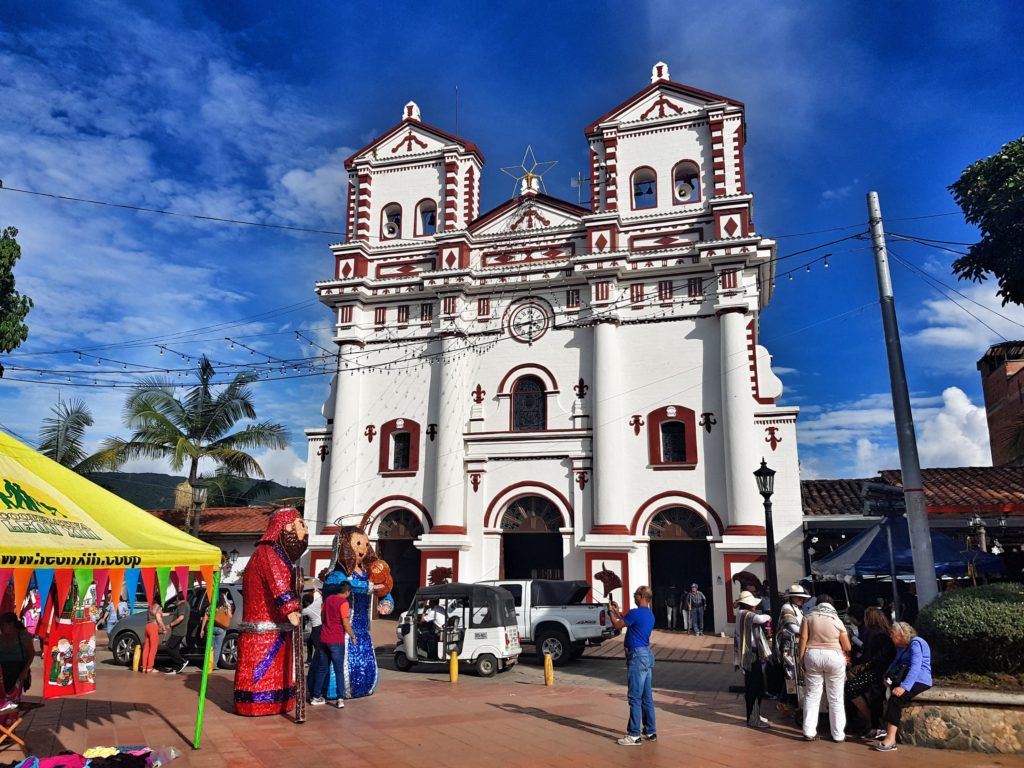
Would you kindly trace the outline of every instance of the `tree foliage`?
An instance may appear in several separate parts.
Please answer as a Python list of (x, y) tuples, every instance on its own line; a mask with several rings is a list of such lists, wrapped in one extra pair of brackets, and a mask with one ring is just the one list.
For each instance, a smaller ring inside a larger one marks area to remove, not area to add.
[(981, 232), (981, 241), (969, 247), (968, 255), (958, 258), (951, 267), (958, 278), (981, 282), (990, 274), (996, 278), (1002, 303), (1024, 304), (1024, 136), (1003, 146), (997, 154), (968, 166), (957, 181), (949, 187), (967, 222), (978, 226)]
[(44, 418), (39, 434), (40, 442), (38, 451), (62, 465), (82, 474), (95, 470), (99, 463), (94, 456), (87, 456), (84, 449), (84, 436), (86, 428), (93, 425), (93, 417), (89, 408), (82, 400), (73, 399), (59, 402), (51, 408), (52, 416)]
[(16, 239), (19, 230), (13, 227), (7, 227), (0, 234), (0, 352), (11, 352), (19, 346), (27, 339), (29, 331), (25, 319), (33, 304), (31, 298), (21, 294), (15, 289), (14, 267), (21, 255), (21, 249)]
[[(122, 413), (125, 425), (133, 431), (129, 439), (107, 438), (94, 458), (104, 467), (117, 470), (130, 459), (145, 458), (166, 459), (176, 473), (188, 466), (189, 483), (197, 481), (200, 460), (207, 457), (232, 476), (264, 478), (264, 472), (248, 451), (267, 448), (282, 449), (289, 443), (285, 426), (266, 422), (252, 423), (237, 431), (231, 431), (240, 420), (256, 421), (256, 414), (250, 384), (257, 379), (252, 372), (240, 372), (218, 392), (213, 389), (214, 367), (205, 356), (200, 361), (196, 372), (199, 383), (185, 391), (180, 399), (172, 382), (158, 379), (147, 379), (131, 390)], [(199, 532), (199, 513), (192, 522), (193, 536)]]

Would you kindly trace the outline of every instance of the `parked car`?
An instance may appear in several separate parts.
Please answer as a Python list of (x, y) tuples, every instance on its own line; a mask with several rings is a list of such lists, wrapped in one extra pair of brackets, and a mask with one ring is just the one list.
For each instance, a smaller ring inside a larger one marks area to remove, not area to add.
[(585, 580), (571, 581), (534, 579), (486, 581), (481, 583), (504, 588), (513, 595), (520, 640), (523, 644), (533, 644), (540, 659), (547, 653), (551, 654), (554, 666), (562, 666), (581, 656), (588, 645), (594, 646), (621, 633), (612, 627), (606, 603), (583, 603), (592, 586)]
[[(118, 621), (109, 634), (108, 645), (116, 662), (127, 666), (131, 665), (135, 651), (144, 641), (147, 616), (145, 612), (137, 612)], [(233, 615), (222, 646), (221, 654), (216, 666), (227, 669), (236, 669), (238, 654), (238, 633), (242, 618), (243, 598), (240, 584), (225, 584), (220, 587), (220, 594), (233, 605)], [(206, 639), (199, 636), (202, 618), (209, 605), (205, 590), (192, 590), (188, 596), (191, 609), (186, 638), (182, 646), (182, 654), (193, 659), (202, 659)], [(176, 600), (172, 599), (164, 604), (164, 616), (173, 612)], [(158, 658), (162, 652), (169, 635), (160, 635)]]
[(516, 664), (520, 651), (512, 596), (505, 590), (488, 585), (452, 583), (419, 588), (408, 611), (401, 615), (396, 629), (397, 641), (394, 656), (396, 667), (402, 671), (408, 671), (415, 665), (448, 665), (453, 652), (457, 653), (459, 661), (473, 666), (479, 676), (489, 677)]

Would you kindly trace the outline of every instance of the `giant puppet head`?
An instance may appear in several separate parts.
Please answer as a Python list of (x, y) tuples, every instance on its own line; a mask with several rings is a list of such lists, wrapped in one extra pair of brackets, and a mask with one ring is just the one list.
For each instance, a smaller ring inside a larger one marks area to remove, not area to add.
[[(393, 579), (388, 564), (377, 556), (363, 529), (356, 526), (346, 526), (341, 528), (334, 538), (332, 561), (329, 570), (338, 569), (349, 575), (361, 570), (365, 570), (376, 594), (382, 598), (390, 593), (393, 586)], [(383, 599), (378, 606), (378, 611), (383, 615), (390, 613), (392, 603)]]
[(296, 563), (305, 552), (308, 544), (308, 529), (300, 511), (293, 507), (282, 507), (275, 511), (263, 536), (258, 544), (279, 545), (291, 562)]

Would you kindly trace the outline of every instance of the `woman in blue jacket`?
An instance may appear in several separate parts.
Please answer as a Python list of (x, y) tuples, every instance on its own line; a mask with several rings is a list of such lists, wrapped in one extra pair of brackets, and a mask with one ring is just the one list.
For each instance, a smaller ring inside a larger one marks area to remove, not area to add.
[(919, 636), (911, 625), (905, 622), (896, 622), (892, 627), (890, 636), (897, 650), (896, 657), (885, 673), (885, 683), (890, 691), (884, 717), (888, 726), (881, 742), (874, 747), (878, 751), (896, 751), (896, 738), (903, 710), (911, 700), (932, 686), (930, 659), (930, 649), (926, 642)]

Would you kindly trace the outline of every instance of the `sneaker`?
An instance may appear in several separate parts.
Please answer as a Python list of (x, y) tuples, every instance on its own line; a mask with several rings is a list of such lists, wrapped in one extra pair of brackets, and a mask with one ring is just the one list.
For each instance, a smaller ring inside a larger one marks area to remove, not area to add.
[(886, 735), (886, 731), (881, 729), (877, 729), (870, 732), (866, 738), (870, 740), (879, 740), (883, 739)]
[(322, 705), (326, 704), (326, 700), (322, 697), (314, 697), (309, 702), (311, 706), (315, 706)]
[(0, 707), (0, 712), (6, 712), (18, 708), (18, 703), (14, 701), (8, 700), (3, 703)]
[(642, 739), (651, 742), (657, 742), (657, 733), (652, 733), (650, 734), (642, 734)]
[(642, 741), (641, 736), (636, 736), (626, 735), (617, 740), (617, 744), (623, 746), (631, 746), (640, 745)]
[(897, 747), (895, 744), (891, 745), (887, 745), (883, 743), (880, 743), (874, 746), (874, 751), (885, 752), (896, 751)]
[(162, 674), (170, 676), (177, 675), (180, 670), (176, 669), (166, 669), (162, 671)]
[(185, 668), (189, 666), (189, 662), (186, 660), (177, 671), (178, 673), (183, 672)]
[(804, 735), (803, 738), (804, 741), (811, 742), (819, 740), (819, 736), (815, 735), (807, 736), (809, 735)]
[(335, 706), (339, 709), (343, 709), (345, 707), (344, 700), (340, 698), (337, 701)]

